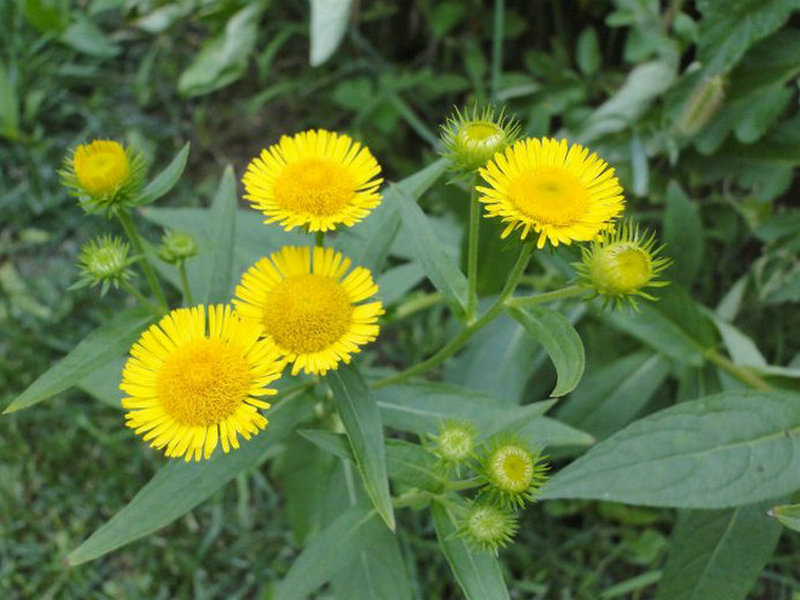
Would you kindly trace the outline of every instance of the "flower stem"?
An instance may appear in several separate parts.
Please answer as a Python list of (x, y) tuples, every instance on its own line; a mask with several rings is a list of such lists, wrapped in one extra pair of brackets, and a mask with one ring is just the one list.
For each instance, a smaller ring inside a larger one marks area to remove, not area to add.
[(478, 200), (476, 187), (477, 183), (477, 175), (472, 177), (470, 200), (470, 214), (468, 248), (468, 261), (467, 268), (468, 290), (468, 301), (466, 313), (466, 318), (468, 325), (474, 321), (477, 308), (477, 288), (479, 237), (480, 213), (480, 205)]
[(142, 242), (131, 216), (130, 212), (123, 210), (119, 210), (116, 214), (132, 245), (135, 253), (141, 257), (140, 265), (144, 273), (152, 292), (160, 306), (162, 306), (165, 312), (168, 306), (163, 290), (159, 281), (156, 276), (149, 259), (144, 250)]
[(733, 363), (730, 359), (713, 349), (706, 352), (706, 358), (711, 362), (731, 375), (737, 380), (754, 389), (763, 391), (767, 391), (772, 389), (770, 385), (754, 372), (746, 367)]
[(180, 276), (182, 287), (184, 302), (185, 305), (190, 307), (194, 304), (190, 284), (188, 279), (184, 260), (179, 261), (177, 266)]
[(121, 280), (120, 284), (122, 288), (134, 297), (141, 305), (145, 306), (151, 310), (157, 315), (160, 316), (164, 314), (163, 310), (153, 303), (132, 286), (131, 283), (125, 280)]
[(504, 32), (505, 0), (496, 0), (494, 7), (493, 41), (492, 46), (490, 94), (491, 101), (496, 101), (499, 93), (500, 83), (500, 78), (502, 73), (503, 47)]
[(478, 319), (465, 327), (462, 331), (435, 354), (424, 361), (401, 372), (372, 383), (372, 388), (377, 389), (404, 381), (412, 377), (426, 372), (437, 366), (454, 354), (468, 341), (470, 337), (498, 316), (504, 307), (506, 299), (513, 293), (519, 280), (529, 261), (534, 248), (533, 243), (528, 243), (524, 247), (507, 280), (503, 289), (493, 305)]
[(589, 291), (585, 286), (579, 285), (572, 285), (556, 290), (531, 296), (519, 297), (510, 298), (506, 300), (506, 305), (519, 308), (571, 297), (579, 296)]
[(324, 242), (325, 232), (323, 231), (317, 231), (315, 235), (315, 245), (319, 247), (324, 247)]

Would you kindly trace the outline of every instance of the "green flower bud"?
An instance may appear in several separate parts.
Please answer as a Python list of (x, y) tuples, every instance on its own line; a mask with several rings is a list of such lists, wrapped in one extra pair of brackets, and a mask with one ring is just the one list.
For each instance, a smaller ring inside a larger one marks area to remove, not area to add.
[(480, 471), (487, 485), (489, 495), (501, 505), (509, 507), (524, 506), (525, 501), (534, 501), (547, 476), (548, 467), (539, 453), (531, 450), (522, 442), (514, 438), (503, 438), (492, 441), (483, 458)]
[(476, 502), (470, 507), (461, 524), (458, 531), (464, 540), (472, 546), (486, 551), (496, 553), (498, 549), (507, 546), (513, 539), (518, 529), (518, 524), (516, 516), (508, 510), (495, 505)]
[(521, 127), (519, 123), (506, 117), (503, 109), (496, 117), (492, 107), (487, 107), (480, 111), (475, 106), (471, 111), (466, 110), (462, 113), (456, 108), (454, 113), (449, 116), (442, 127), (441, 136), (444, 147), (443, 156), (451, 161), (454, 169), (466, 172), (474, 172), (482, 166), (498, 152), (502, 152), (519, 138)]
[(173, 264), (182, 262), (198, 253), (198, 248), (196, 242), (190, 235), (180, 232), (172, 230), (168, 230), (163, 234), (161, 246), (158, 251), (159, 257), (166, 262)]
[(690, 137), (701, 131), (713, 117), (721, 106), (725, 96), (724, 87), (726, 82), (721, 74), (702, 78), (696, 85), (686, 102), (677, 123), (677, 129), (680, 134)]
[(582, 247), (582, 260), (574, 265), (585, 286), (593, 288), (596, 294), (604, 296), (605, 300), (604, 306), (612, 300), (619, 306), (626, 300), (638, 310), (634, 296), (640, 296), (650, 300), (657, 299), (643, 290), (647, 288), (662, 287), (669, 283), (658, 279), (659, 274), (671, 264), (671, 260), (658, 256), (664, 247), (655, 247), (656, 242), (654, 233), (642, 234), (638, 227), (629, 222), (625, 222), (612, 233), (606, 232), (588, 247)]
[(129, 257), (129, 246), (118, 238), (107, 235), (103, 235), (82, 245), (78, 259), (78, 265), (81, 271), (81, 277), (73, 288), (101, 285), (101, 295), (105, 294), (110, 286), (116, 287), (123, 281), (130, 279), (133, 275), (129, 268), (133, 261)]
[(434, 453), (444, 462), (451, 465), (458, 465), (465, 462), (474, 456), (477, 432), (471, 424), (465, 421), (455, 420), (450, 420), (440, 426), (438, 433), (433, 439), (435, 443)]

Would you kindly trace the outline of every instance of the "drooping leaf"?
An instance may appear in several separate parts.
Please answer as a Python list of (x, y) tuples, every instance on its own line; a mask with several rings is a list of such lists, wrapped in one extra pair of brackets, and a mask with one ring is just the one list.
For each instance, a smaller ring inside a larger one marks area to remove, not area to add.
[(583, 373), (585, 362), (584, 348), (580, 337), (564, 315), (556, 311), (537, 306), (533, 306), (524, 309), (516, 308), (508, 309), (509, 314), (522, 325), (529, 334), (542, 344), (553, 362), (558, 376), (556, 387), (551, 393), (551, 397), (560, 397), (572, 391), (578, 384)]
[(360, 473), (366, 490), (376, 509), (390, 529), (394, 531), (395, 523), (388, 483), (382, 422), (378, 406), (357, 368), (352, 365), (341, 365), (326, 378), (330, 385)]
[(750, 505), (726, 510), (704, 511), (689, 511), (681, 515), (671, 541), (669, 555), (655, 600), (744, 600), (758, 578), (761, 571), (774, 552), (781, 530), (779, 525), (768, 518), (761, 507)]
[(17, 411), (47, 399), (71, 387), (88, 375), (112, 361), (128, 349), (139, 334), (154, 318), (151, 313), (136, 309), (121, 313), (96, 329), (75, 347), (71, 352), (38, 378), (2, 412), (9, 413)]
[(166, 168), (165, 168), (145, 186), (140, 197), (137, 202), (138, 205), (143, 205), (150, 204), (162, 197), (172, 189), (178, 182), (184, 171), (188, 157), (190, 148), (190, 142), (187, 142), (175, 156)]
[(431, 511), (440, 547), (448, 562), (455, 577), (467, 600), (508, 600), (509, 596), (497, 558), (490, 553), (469, 547), (465, 541), (456, 534), (457, 527), (455, 518), (447, 506), (438, 502), (433, 502)]
[(346, 32), (351, 9), (352, 0), (311, 0), (310, 35), (310, 47), (309, 60), (312, 67), (320, 66), (331, 57), (341, 42)]
[(335, 575), (353, 561), (362, 547), (364, 540), (363, 533), (371, 521), (377, 519), (376, 511), (359, 506), (343, 513), (323, 531), (313, 537), (303, 551), (293, 563), (291, 568), (275, 593), (274, 600), (306, 600), (312, 592), (326, 583)]
[[(146, 535), (170, 523), (205, 500), (239, 473), (256, 466), (268, 452), (276, 447), (298, 422), (310, 414), (313, 405), (296, 392), (277, 400), (267, 414), (270, 422), (266, 430), (261, 432), (249, 441), (243, 441), (240, 448), (225, 455), (219, 447), (209, 460), (198, 462), (186, 462), (176, 459), (169, 460), (130, 502), (67, 556), (68, 563), (73, 566), (97, 558)], [(141, 445), (138, 441), (132, 442)]]
[(800, 454), (797, 450), (800, 433), (800, 396), (782, 392), (749, 392), (729, 391), (696, 400), (684, 402), (635, 422), (599, 444), (551, 478), (543, 491), (543, 498), (593, 498), (634, 504), (691, 508), (725, 508), (781, 496), (800, 489)]

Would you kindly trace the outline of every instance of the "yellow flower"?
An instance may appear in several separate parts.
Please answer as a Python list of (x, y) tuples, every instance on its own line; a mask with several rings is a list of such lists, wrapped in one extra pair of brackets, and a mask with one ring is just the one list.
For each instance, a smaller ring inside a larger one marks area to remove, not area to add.
[(186, 461), (210, 457), (219, 441), (225, 453), (239, 446), (238, 435), (248, 439), (268, 424), (257, 408), (267, 409), (270, 405), (259, 398), (277, 393), (266, 386), (280, 376), (283, 365), (275, 348), (268, 340), (259, 340), (261, 329), (243, 321), (226, 305), (209, 306), (207, 322), (205, 306), (175, 310), (145, 331), (131, 349), (131, 355), (124, 368), (120, 389), (130, 396), (122, 399), (122, 407), (128, 410), (125, 423), (153, 447), (160, 449), (166, 447), (165, 454), (170, 457), (184, 456)]
[(624, 300), (628, 300), (634, 309), (638, 309), (634, 296), (639, 296), (652, 301), (657, 299), (643, 289), (667, 286), (668, 282), (657, 278), (671, 264), (672, 260), (659, 256), (664, 246), (656, 247), (655, 233), (641, 233), (638, 226), (626, 221), (613, 232), (604, 232), (600, 240), (593, 242), (589, 248), (582, 247), (582, 260), (575, 264), (576, 270), (587, 287), (594, 288), (595, 294), (604, 296), (605, 300), (604, 306), (612, 300), (619, 307)]
[(330, 248), (314, 247), (313, 256), (308, 247), (284, 247), (280, 251), (260, 260), (244, 274), (233, 301), (241, 317), (264, 327), (264, 333), (293, 364), (292, 374), (297, 374), (302, 369), (307, 373), (324, 374), (342, 361), (349, 363), (351, 354), (360, 351), (360, 346), (376, 339), (379, 329), (377, 319), (384, 312), (380, 301), (361, 303), (376, 294), (378, 289), (369, 270), (358, 266), (345, 276), (351, 261)]
[(334, 230), (338, 224), (352, 226), (363, 218), (380, 203), (381, 199), (378, 189), (382, 181), (378, 176), (382, 170), (369, 150), (346, 135), (341, 135), (323, 130), (313, 130), (299, 133), (291, 137), (283, 136), (277, 144), (261, 151), (260, 156), (251, 161), (243, 178), (247, 199), (267, 217), (265, 223), (279, 222), (287, 231), (300, 226), (307, 226), (309, 232)]
[(501, 237), (506, 237), (517, 228), (522, 228), (521, 236), (524, 240), (532, 229), (539, 234), (537, 247), (542, 248), (548, 240), (554, 247), (561, 243), (569, 244), (573, 241), (586, 241), (594, 239), (611, 225), (611, 221), (621, 213), (624, 207), (622, 190), (612, 168), (595, 154), (589, 155), (589, 150), (577, 144), (570, 146), (563, 140), (529, 138), (517, 142), (503, 153), (498, 153), (479, 173), (489, 186), (476, 188), (483, 194), (479, 200), (487, 205), (487, 217), (500, 217), (507, 225)]

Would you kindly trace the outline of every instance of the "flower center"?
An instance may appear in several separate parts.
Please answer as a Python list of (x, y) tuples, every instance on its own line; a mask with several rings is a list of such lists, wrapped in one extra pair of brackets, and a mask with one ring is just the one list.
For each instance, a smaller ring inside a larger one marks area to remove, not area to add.
[(75, 171), (81, 186), (92, 194), (103, 194), (112, 192), (128, 176), (129, 168), (127, 157), (120, 148), (120, 152), (106, 151), (85, 154), (81, 159), (76, 160)]
[(352, 176), (344, 166), (331, 160), (318, 158), (305, 158), (286, 166), (274, 186), (274, 194), (277, 204), (283, 208), (297, 213), (308, 213), (319, 216), (328, 216), (335, 215), (347, 206), (353, 200), (356, 185)]
[(533, 474), (533, 461), (530, 455), (524, 450), (515, 446), (508, 446), (498, 451), (493, 460), (493, 470), (498, 481), (504, 489), (514, 492), (521, 492), (527, 489), (530, 485)]
[(489, 122), (471, 122), (464, 125), (461, 130), (461, 136), (464, 142), (476, 145), (480, 144), (493, 145), (497, 143), (502, 137), (503, 130), (496, 124)]
[(269, 294), (264, 305), (263, 320), (266, 333), (272, 336), (278, 346), (286, 350), (299, 354), (318, 352), (327, 349), (342, 338), (350, 328), (353, 309), (349, 297), (342, 286), (336, 279), (316, 274), (305, 274), (288, 277), (274, 288)]
[(250, 366), (238, 349), (219, 339), (200, 338), (189, 342), (176, 350), (165, 362), (158, 372), (157, 391), (166, 412), (177, 421), (185, 425), (207, 426), (219, 423), (234, 413), (236, 409), (246, 398), (252, 384), (252, 376)]
[(652, 277), (652, 264), (649, 254), (643, 249), (636, 245), (630, 244), (620, 244), (607, 247), (608, 259), (604, 260), (601, 254), (599, 262), (602, 271), (598, 275), (598, 283), (604, 284), (611, 292), (626, 294), (636, 292), (648, 283)]
[(590, 200), (588, 191), (578, 178), (559, 167), (540, 167), (533, 170), (521, 173), (511, 182), (508, 192), (510, 199), (519, 210), (529, 217), (547, 225), (564, 226), (572, 225), (583, 216)]

